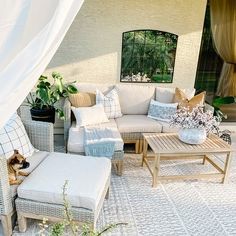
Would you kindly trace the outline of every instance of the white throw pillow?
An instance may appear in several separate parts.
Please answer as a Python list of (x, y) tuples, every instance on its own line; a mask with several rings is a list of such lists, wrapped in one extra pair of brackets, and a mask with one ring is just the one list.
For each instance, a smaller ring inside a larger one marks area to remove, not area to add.
[(102, 123), (109, 122), (109, 121), (104, 111), (104, 108), (102, 104), (98, 104), (91, 107), (78, 107), (80, 108), (71, 107), (76, 119), (76, 127), (81, 127), (89, 125), (93, 125)]
[(21, 154), (25, 157), (29, 157), (33, 154), (35, 150), (31, 143), (27, 134), (24, 126), (20, 118), (17, 114), (14, 114), (2, 129), (0, 129), (0, 154), (1, 156), (5, 156), (7, 158), (11, 157), (14, 152), (14, 149), (18, 150), (20, 154)]
[(163, 121), (169, 122), (172, 116), (176, 113), (177, 109), (178, 103), (163, 103), (156, 101), (152, 99), (150, 103), (149, 109), (148, 112), (148, 117), (154, 119), (158, 120)]
[(118, 93), (117, 93), (116, 89), (112, 89), (107, 95), (104, 95), (101, 91), (97, 90), (96, 91), (96, 104), (102, 104), (104, 107), (105, 112), (109, 120), (110, 119), (117, 118), (122, 116), (121, 110)]

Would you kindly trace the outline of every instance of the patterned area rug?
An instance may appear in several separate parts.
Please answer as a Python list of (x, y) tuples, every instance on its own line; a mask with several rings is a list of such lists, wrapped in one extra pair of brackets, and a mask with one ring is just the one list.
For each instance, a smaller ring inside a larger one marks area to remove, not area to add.
[[(230, 235), (236, 235), (236, 160), (233, 160), (230, 178), (230, 183), (223, 185), (216, 180), (210, 181), (183, 181), (162, 183), (155, 190), (151, 186), (151, 177), (146, 167), (140, 167), (141, 159), (140, 155), (131, 154), (127, 153), (125, 158), (124, 173), (122, 177), (118, 177), (113, 172), (111, 183), (110, 199), (106, 200), (98, 221), (98, 227), (101, 228), (107, 224), (121, 222), (128, 222), (127, 226), (120, 227), (105, 235), (111, 236), (126, 235), (132, 236), (141, 235), (149, 236), (182, 235), (217, 236)], [(196, 161), (161, 161), (161, 174), (186, 174), (215, 170), (208, 164), (203, 166), (200, 160)], [(14, 236), (22, 235), (27, 236), (36, 235), (39, 230), (38, 222), (34, 221), (29, 221), (27, 232), (23, 234), (17, 233), (17, 226), (14, 232)], [(63, 147), (61, 149), (57, 151), (63, 151)]]

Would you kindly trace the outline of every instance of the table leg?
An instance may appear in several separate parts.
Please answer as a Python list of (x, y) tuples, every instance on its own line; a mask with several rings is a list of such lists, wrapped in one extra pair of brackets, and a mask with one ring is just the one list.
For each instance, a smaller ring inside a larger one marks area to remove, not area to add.
[(206, 155), (203, 156), (203, 160), (202, 164), (204, 165), (206, 160)]
[(142, 166), (144, 166), (144, 160), (147, 156), (147, 152), (148, 146), (146, 139), (144, 137), (143, 144), (143, 149), (142, 162)]
[(224, 169), (224, 176), (222, 180), (222, 183), (226, 183), (228, 180), (230, 167), (232, 159), (232, 154), (230, 153), (232, 152), (228, 153), (226, 159)]
[(154, 166), (153, 173), (153, 186), (154, 188), (157, 187), (158, 182), (158, 178), (160, 169), (160, 154), (155, 154)]

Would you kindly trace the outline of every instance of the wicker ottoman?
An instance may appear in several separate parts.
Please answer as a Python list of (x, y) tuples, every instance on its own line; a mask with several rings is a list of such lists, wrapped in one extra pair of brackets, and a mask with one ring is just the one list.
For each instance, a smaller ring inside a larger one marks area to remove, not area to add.
[(110, 181), (111, 165), (111, 161), (106, 158), (85, 157), (76, 155), (57, 153), (51, 153), (24, 181), (18, 188), (18, 197), (16, 200), (16, 207), (20, 232), (25, 232), (27, 227), (26, 220), (27, 218), (38, 219), (42, 220), (44, 217), (51, 221), (61, 221), (64, 217), (64, 212), (62, 188), (66, 180), (68, 180), (67, 195), (67, 199), (71, 207), (71, 211), (74, 221), (83, 222), (91, 225), (92, 229), (96, 227), (96, 222), (103, 204), (104, 199), (108, 193)]

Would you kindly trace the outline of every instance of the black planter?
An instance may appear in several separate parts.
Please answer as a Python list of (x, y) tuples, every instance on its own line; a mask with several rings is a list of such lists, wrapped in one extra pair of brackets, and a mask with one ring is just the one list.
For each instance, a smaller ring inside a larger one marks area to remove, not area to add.
[(55, 123), (55, 108), (51, 107), (53, 108), (42, 109), (38, 109), (32, 108), (30, 109), (32, 120), (46, 122)]

